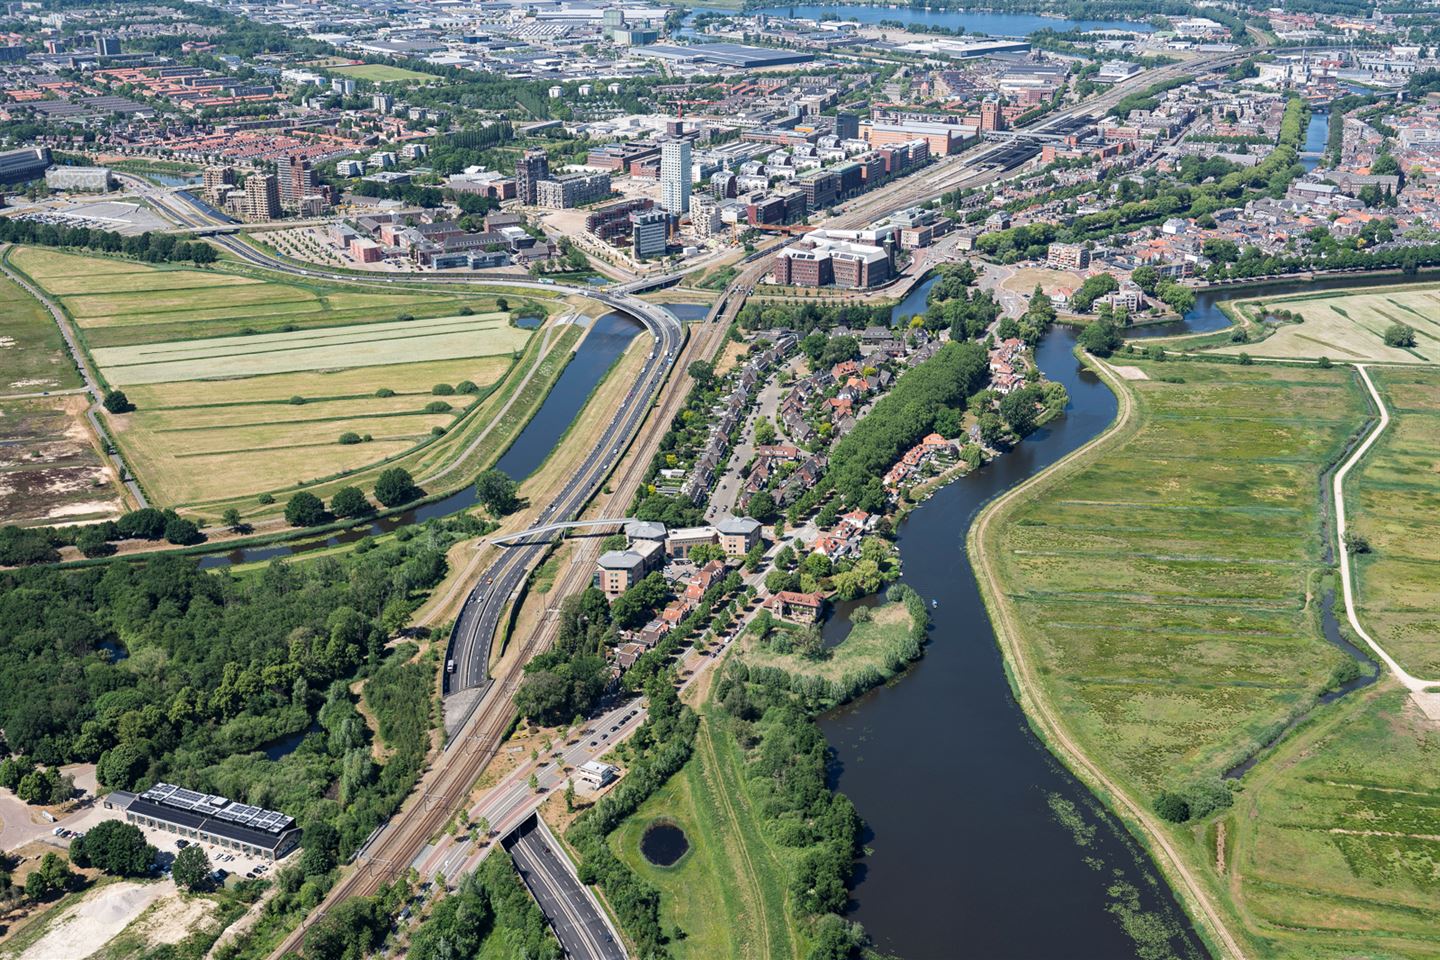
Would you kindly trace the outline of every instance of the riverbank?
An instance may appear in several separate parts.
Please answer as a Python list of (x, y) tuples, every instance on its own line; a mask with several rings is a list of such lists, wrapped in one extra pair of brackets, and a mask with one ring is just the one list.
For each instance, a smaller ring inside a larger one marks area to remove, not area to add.
[[(1214, 951), (1226, 956), (1313, 957), (1366, 944), (1388, 955), (1433, 956), (1403, 912), (1440, 904), (1440, 885), (1422, 871), (1387, 877), (1383, 864), (1427, 853), (1423, 831), (1406, 825), (1436, 797), (1434, 777), (1395, 758), (1413, 757), (1424, 721), (1385, 681), (1341, 698), (1320, 696), (1351, 656), (1331, 646), (1323, 628), (1329, 596), (1315, 584), (1328, 568), (1321, 478), (1368, 415), (1350, 370), (1135, 361), (1148, 379), (1121, 378), (1108, 364), (1096, 363), (1121, 405), (1110, 429), (1056, 465), (1002, 495), (982, 512), (967, 541), (1014, 693), (1045, 743), (1140, 837)], [(1238, 769), (1239, 793), (1217, 779), (1234, 761), (1279, 735), (1278, 743)], [(1369, 747), (1336, 720), (1337, 714), (1382, 735)], [(1322, 929), (1309, 922), (1318, 910), (1335, 919)], [(1156, 802), (1167, 793), (1183, 802), (1180, 808)], [(1416, 779), (1398, 795), (1376, 793)], [(1384, 941), (1393, 930), (1406, 949)], [(1285, 784), (1262, 793), (1259, 784)]]

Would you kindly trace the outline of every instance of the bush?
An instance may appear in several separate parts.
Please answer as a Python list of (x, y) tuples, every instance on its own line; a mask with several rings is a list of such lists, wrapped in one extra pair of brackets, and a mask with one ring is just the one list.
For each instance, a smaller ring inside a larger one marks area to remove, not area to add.
[(339, 436), (338, 442), (342, 445), (356, 445), (362, 442), (360, 435), (352, 431), (346, 431)]
[(269, 493), (262, 493), (257, 498), (257, 502), (263, 505), (269, 505), (275, 503), (275, 497)]
[(465, 380), (456, 385), (456, 392), (465, 395), (473, 395), (480, 392), (480, 388), (473, 381)]
[(1387, 327), (1384, 336), (1384, 341), (1388, 346), (1400, 348), (1413, 348), (1416, 344), (1415, 330), (1407, 324), (1396, 322)]
[(102, 403), (106, 410), (113, 414), (131, 413), (135, 408), (124, 392), (119, 390), (110, 390), (104, 395)]
[(320, 498), (311, 493), (303, 491), (294, 495), (287, 504), (284, 513), (286, 521), (291, 525), (297, 527), (314, 526), (323, 523), (326, 517), (325, 507)]
[(390, 388), (383, 387), (376, 390), (374, 395), (378, 398), (386, 398), (395, 396), (395, 391)]
[(1185, 798), (1177, 794), (1163, 791), (1156, 799), (1154, 806), (1156, 813), (1165, 820), (1172, 823), (1183, 823), (1189, 820), (1191, 816), (1190, 807)]
[(449, 412), (453, 409), (450, 404), (441, 400), (437, 400), (429, 403), (424, 407), (424, 412), (433, 414)]
[(446, 383), (438, 383), (433, 386), (431, 391), (432, 395), (441, 396), (453, 395), (456, 391), (455, 387)]
[(292, 405), (303, 405), (306, 403), (306, 399), (302, 396), (298, 395), (294, 395), (289, 399), (288, 403)]

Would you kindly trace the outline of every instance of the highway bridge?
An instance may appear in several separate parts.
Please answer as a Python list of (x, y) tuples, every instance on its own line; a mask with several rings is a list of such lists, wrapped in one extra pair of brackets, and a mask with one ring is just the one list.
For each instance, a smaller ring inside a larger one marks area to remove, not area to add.
[(619, 518), (602, 518), (587, 520), (575, 520), (547, 523), (498, 537), (492, 537), (490, 542), (498, 546), (514, 544), (536, 536), (541, 537), (536, 543), (548, 542), (550, 535), (564, 530), (593, 528), (623, 525), (633, 521), (634, 517), (623, 517)]

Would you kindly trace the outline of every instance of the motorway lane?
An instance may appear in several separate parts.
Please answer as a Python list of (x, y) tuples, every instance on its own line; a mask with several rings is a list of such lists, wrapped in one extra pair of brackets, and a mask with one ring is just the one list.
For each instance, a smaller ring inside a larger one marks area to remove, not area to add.
[(568, 858), (556, 849), (554, 840), (538, 818), (524, 826), (509, 840), (508, 846), (521, 877), (546, 916), (568, 957), (578, 960), (627, 960), (627, 955), (595, 900), (580, 883)]

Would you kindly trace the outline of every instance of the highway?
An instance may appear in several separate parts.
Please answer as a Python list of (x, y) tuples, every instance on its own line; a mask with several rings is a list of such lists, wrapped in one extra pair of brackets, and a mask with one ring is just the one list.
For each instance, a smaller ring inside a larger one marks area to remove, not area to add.
[(511, 853), (520, 876), (549, 920), (567, 956), (576, 960), (626, 960), (627, 954), (603, 912), (598, 909), (585, 887), (580, 884), (573, 866), (538, 815), (532, 815), (504, 841), (505, 848)]

